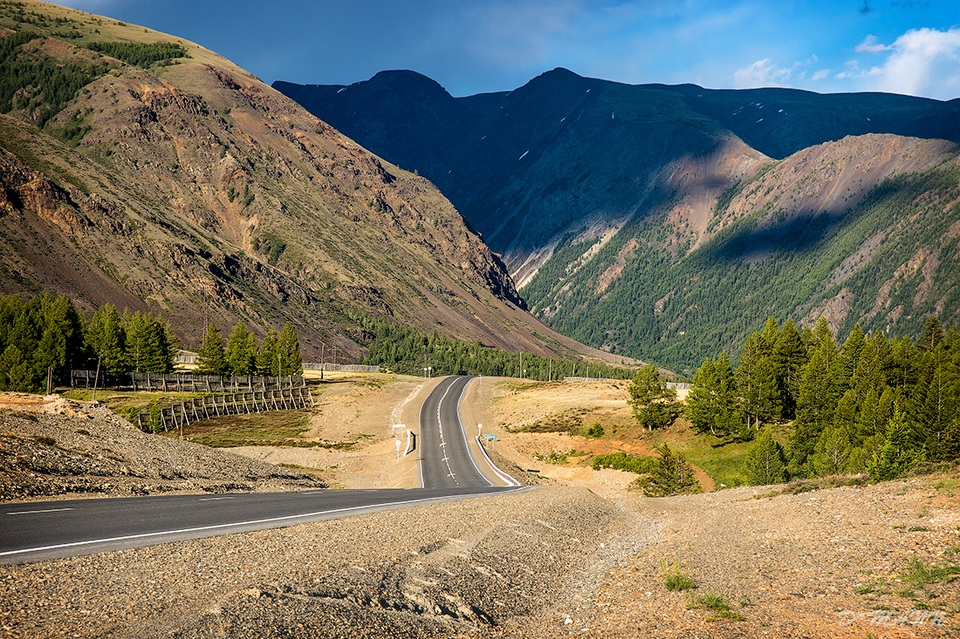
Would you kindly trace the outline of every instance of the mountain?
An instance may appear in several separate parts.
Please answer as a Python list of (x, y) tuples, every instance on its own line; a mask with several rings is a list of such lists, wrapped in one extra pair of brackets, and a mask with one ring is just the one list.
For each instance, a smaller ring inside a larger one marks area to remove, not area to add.
[(293, 323), (307, 359), (337, 350), (354, 360), (362, 354), (364, 336), (354, 319), (356, 313), (386, 317), (425, 330), (512, 350), (565, 354), (590, 350), (554, 333), (528, 314), (500, 257), (492, 253), (444, 196), (427, 180), (381, 160), (236, 65), (191, 42), (142, 28), (40, 2), (0, 3), (0, 293), (52, 292), (74, 296), (87, 311), (104, 303), (161, 313), (177, 327), (186, 346), (200, 344), (207, 321), (215, 321), (223, 331), (242, 319), (261, 337), (270, 326)]
[(505, 262), (532, 311), (553, 327), (592, 346), (654, 361), (674, 370), (693, 372), (704, 358), (734, 347), (772, 316), (807, 324), (823, 313), (841, 335), (859, 321), (865, 330), (880, 328), (907, 335), (921, 328), (927, 314), (939, 313), (944, 322), (959, 322), (952, 229), (957, 219), (955, 170), (960, 130), (960, 100), (945, 102), (880, 93), (828, 95), (786, 89), (710, 90), (694, 86), (628, 85), (588, 78), (557, 68), (513, 91), (452, 98), (430, 79), (408, 71), (380, 72), (371, 80), (344, 87), (274, 83), (275, 87), (368, 148), (432, 180)]

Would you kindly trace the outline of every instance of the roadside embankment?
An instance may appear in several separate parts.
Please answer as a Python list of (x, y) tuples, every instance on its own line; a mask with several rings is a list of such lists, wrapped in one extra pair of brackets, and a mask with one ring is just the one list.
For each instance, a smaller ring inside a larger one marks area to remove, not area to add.
[[(655, 530), (648, 522), (583, 489), (546, 487), (511, 495), (422, 506), (333, 521), (53, 561), (0, 568), (1, 625), (9, 636), (24, 637), (377, 637), (526, 636), (530, 622), (572, 591), (589, 590), (603, 571), (637, 550)], [(563, 625), (563, 616), (549, 623)]]

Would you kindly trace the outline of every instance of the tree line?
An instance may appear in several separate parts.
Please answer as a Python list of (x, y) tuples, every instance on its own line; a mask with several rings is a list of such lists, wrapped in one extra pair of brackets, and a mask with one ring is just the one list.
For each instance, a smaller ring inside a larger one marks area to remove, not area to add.
[(258, 344), (255, 335), (242, 322), (238, 322), (233, 328), (225, 345), (215, 324), (211, 323), (208, 327), (203, 344), (197, 355), (197, 373), (211, 375), (232, 375), (239, 376), (258, 375), (276, 377), (280, 376), (303, 375), (303, 369), (298, 337), (289, 323), (285, 324), (279, 335), (273, 327), (269, 328), (262, 343)]
[(549, 358), (527, 353), (513, 353), (481, 345), (478, 339), (472, 342), (456, 340), (443, 336), (437, 331), (428, 334), (409, 326), (401, 326), (379, 318), (354, 318), (363, 330), (368, 351), (361, 364), (379, 365), (395, 373), (415, 375), (425, 374), (428, 366), (430, 375), (480, 375), (514, 377), (544, 381), (571, 376), (622, 379), (631, 379), (633, 369), (620, 368), (594, 362), (588, 363), (570, 358)]
[[(651, 370), (640, 371), (631, 384), (631, 403), (638, 420), (650, 429), (666, 425), (682, 412), (697, 432), (711, 434), (725, 442), (756, 440), (748, 453), (744, 474), (747, 481), (756, 485), (843, 473), (865, 473), (875, 480), (893, 479), (923, 462), (948, 462), (960, 459), (960, 332), (953, 325), (944, 330), (934, 316), (918, 337), (888, 338), (879, 330), (865, 335), (858, 323), (841, 346), (822, 317), (813, 328), (799, 331), (789, 319), (781, 327), (775, 319), (768, 320), (764, 330), (748, 335), (735, 369), (726, 353), (705, 360), (696, 373), (683, 409)], [(772, 435), (771, 426), (789, 423), (788, 436), (782, 445)]]
[[(42, 390), (49, 370), (56, 385), (69, 385), (71, 369), (99, 369), (105, 373), (117, 374), (133, 372), (168, 373), (173, 371), (180, 343), (171, 325), (159, 315), (126, 309), (121, 314), (112, 303), (101, 305), (87, 322), (70, 297), (45, 293), (25, 300), (16, 294), (0, 298), (0, 391), (38, 392)], [(255, 336), (241, 321), (234, 326), (225, 347), (215, 324), (210, 323), (199, 354), (197, 372), (202, 374), (283, 376), (303, 374), (298, 337), (288, 322), (279, 334), (271, 327), (262, 344), (258, 344)]]

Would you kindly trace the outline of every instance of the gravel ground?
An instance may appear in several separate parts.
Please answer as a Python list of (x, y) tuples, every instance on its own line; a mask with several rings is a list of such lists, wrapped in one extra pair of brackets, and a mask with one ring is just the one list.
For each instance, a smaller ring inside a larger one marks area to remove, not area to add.
[[(743, 488), (693, 496), (653, 499), (622, 496), (617, 502), (655, 525), (654, 539), (605, 574), (599, 587), (582, 601), (564, 628), (544, 627), (543, 637), (568, 636), (617, 638), (636, 637), (953, 637), (960, 636), (960, 581), (955, 574), (920, 585), (907, 578), (909, 562), (916, 559), (927, 568), (955, 566), (960, 562), (960, 501), (953, 492), (957, 479), (916, 480), (858, 487), (842, 487), (768, 498), (771, 488)], [(730, 616), (721, 618), (695, 601), (709, 593), (720, 595), (731, 605)], [(667, 591), (664, 575), (679, 570), (698, 585), (685, 592)]]
[[(39, 563), (0, 567), (0, 635), (18, 637), (475, 637), (479, 638), (640, 637), (960, 637), (960, 577), (932, 570), (960, 564), (960, 478), (954, 475), (770, 497), (771, 488), (744, 488), (684, 497), (648, 499), (627, 491), (605, 471), (589, 488), (542, 477), (531, 459), (515, 464), (494, 454), (495, 461), (523, 482), (548, 484), (519, 494), (430, 505), (340, 520)], [(14, 497), (72, 494), (84, 490), (118, 495), (172, 490), (293, 489), (316, 484), (271, 465), (175, 440), (150, 438), (103, 409), (57, 403), (47, 412), (0, 414), (0, 491)], [(667, 591), (664, 576), (673, 570), (686, 574), (698, 587), (684, 592)], [(732, 607), (724, 617), (695, 601), (712, 592)], [(929, 579), (911, 582), (910, 561), (926, 569)]]
[(635, 546), (642, 537), (624, 534), (634, 528), (636, 516), (584, 489), (548, 487), (513, 495), (444, 503), (335, 521), (39, 563), (0, 567), (0, 627), (11, 637), (475, 637), (527, 636), (524, 623), (556, 600), (570, 582), (584, 583), (579, 576), (626, 555), (616, 549), (625, 538)]
[(39, 402), (36, 396), (1, 394), (0, 406), (13, 406), (21, 409), (0, 408), (0, 501), (21, 501), (40, 498), (118, 495), (141, 495), (172, 492), (224, 492), (234, 490), (285, 490), (324, 487), (306, 476), (270, 464), (184, 441), (146, 434), (104, 406), (74, 403), (52, 395)]

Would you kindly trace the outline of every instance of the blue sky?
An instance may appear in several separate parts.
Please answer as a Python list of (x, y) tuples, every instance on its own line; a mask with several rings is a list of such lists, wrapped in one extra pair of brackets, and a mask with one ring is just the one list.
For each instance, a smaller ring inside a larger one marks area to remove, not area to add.
[(960, 3), (956, 0), (819, 0), (799, 1), (715, 0), (497, 0), (158, 0), (64, 0), (61, 4), (183, 37), (223, 55), (271, 84), (275, 79), (308, 84), (352, 84), (386, 69), (411, 69), (433, 78), (455, 96), (514, 89), (544, 71), (563, 66), (581, 75), (629, 83), (695, 83), (708, 88), (792, 87), (820, 92), (883, 91), (942, 99), (960, 98)]

